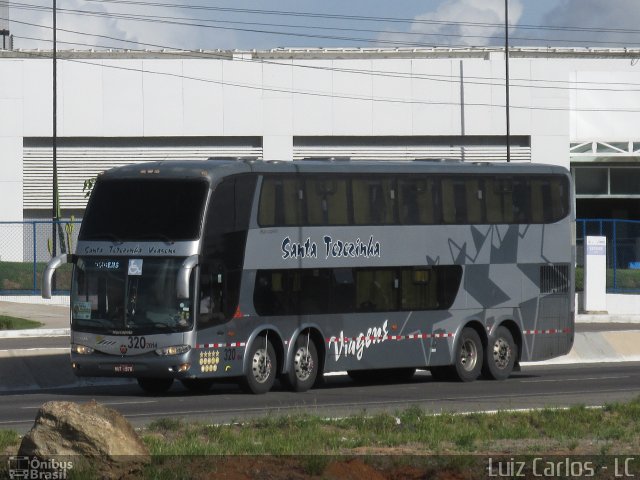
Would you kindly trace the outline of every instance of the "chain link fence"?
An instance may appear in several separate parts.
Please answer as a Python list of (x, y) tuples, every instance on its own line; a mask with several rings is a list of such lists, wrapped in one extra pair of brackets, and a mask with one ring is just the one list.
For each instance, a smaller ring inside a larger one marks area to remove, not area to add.
[[(40, 295), (42, 274), (55, 249), (55, 254), (68, 253), (74, 253), (81, 221), (63, 220), (56, 222), (44, 221), (0, 222), (0, 295)], [(65, 265), (56, 271), (54, 293), (61, 294), (68, 294), (71, 282), (71, 265)]]
[(577, 262), (577, 289), (582, 286), (584, 258), (584, 242), (586, 236), (605, 236), (607, 240), (607, 291), (611, 293), (640, 293), (640, 221), (604, 219), (579, 219), (576, 226)]

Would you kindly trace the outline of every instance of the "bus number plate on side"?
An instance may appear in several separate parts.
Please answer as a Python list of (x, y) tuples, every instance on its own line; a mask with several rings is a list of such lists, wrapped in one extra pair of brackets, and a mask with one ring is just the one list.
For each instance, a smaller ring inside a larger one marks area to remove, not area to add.
[(131, 373), (135, 370), (134, 369), (132, 364), (122, 364), (118, 365), (115, 365), (113, 370), (117, 373)]

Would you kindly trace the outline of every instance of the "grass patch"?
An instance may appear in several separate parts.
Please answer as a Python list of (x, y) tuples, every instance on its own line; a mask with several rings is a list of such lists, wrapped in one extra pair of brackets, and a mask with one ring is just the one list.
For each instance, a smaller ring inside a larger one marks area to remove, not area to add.
[(12, 317), (8, 316), (0, 315), (0, 330), (16, 330), (37, 328), (43, 325), (42, 323), (36, 321), (25, 319)]
[[(34, 290), (33, 262), (12, 262), (0, 261), (0, 290), (4, 290), (8, 291), (15, 290)], [(56, 281), (56, 290), (70, 291), (71, 281), (72, 264), (66, 264), (59, 267), (54, 274)], [(42, 279), (42, 275), (46, 266), (46, 262), (36, 262), (36, 280), (35, 285), (37, 290), (41, 289)]]
[(251, 421), (244, 424), (214, 426), (195, 423), (183, 423), (174, 419), (156, 421), (143, 432), (143, 438), (154, 455), (214, 453), (224, 455), (340, 455), (354, 451), (374, 452), (392, 449), (409, 449), (415, 454), (450, 453), (483, 453), (499, 446), (506, 454), (530, 454), (532, 444), (575, 451), (584, 449), (586, 445), (600, 445), (604, 443), (619, 443), (627, 450), (640, 447), (640, 399), (626, 404), (613, 404), (601, 409), (574, 407), (564, 410), (543, 410), (535, 412), (457, 415), (453, 414), (432, 415), (414, 407), (395, 414), (358, 415), (333, 421), (306, 414), (270, 417)]
[[(192, 478), (202, 474), (219, 474), (221, 478), (233, 478), (249, 469), (255, 477), (269, 471), (269, 478), (336, 478), (335, 472), (358, 471), (360, 476), (352, 478), (379, 478), (373, 474), (365, 475), (368, 468), (386, 472), (385, 478), (431, 478), (434, 472), (448, 472), (456, 475), (464, 471), (483, 472), (483, 463), (488, 456), (501, 458), (565, 455), (588, 456), (608, 461), (603, 455), (634, 455), (640, 448), (640, 398), (628, 403), (609, 404), (604, 408), (574, 407), (562, 410), (549, 409), (527, 412), (499, 412), (495, 414), (432, 414), (415, 407), (394, 414), (386, 413), (371, 415), (364, 413), (350, 417), (332, 420), (306, 414), (266, 417), (241, 424), (219, 425), (186, 422), (173, 418), (153, 421), (141, 434), (153, 457), (152, 464), (147, 467), (141, 478)], [(18, 442), (15, 432), (0, 432), (0, 451)], [(73, 478), (84, 478), (78, 470)]]
[(19, 436), (15, 431), (11, 430), (0, 430), (0, 456), (4, 450), (11, 446), (17, 445), (19, 441)]

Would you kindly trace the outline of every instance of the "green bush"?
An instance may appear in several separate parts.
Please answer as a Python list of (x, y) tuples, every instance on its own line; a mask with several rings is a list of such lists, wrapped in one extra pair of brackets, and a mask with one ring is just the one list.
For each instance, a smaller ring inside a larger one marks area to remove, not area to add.
[[(615, 288), (622, 290), (635, 290), (640, 291), (640, 270), (632, 269), (617, 269), (616, 274), (616, 283)], [(576, 291), (584, 291), (584, 267), (576, 267)], [(614, 273), (613, 269), (607, 269), (607, 274), (606, 285), (607, 289), (614, 289)]]

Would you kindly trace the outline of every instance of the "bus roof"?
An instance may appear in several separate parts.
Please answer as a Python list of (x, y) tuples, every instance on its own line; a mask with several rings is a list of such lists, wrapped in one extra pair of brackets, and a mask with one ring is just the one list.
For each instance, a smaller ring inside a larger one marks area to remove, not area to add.
[(165, 178), (204, 178), (212, 180), (231, 175), (246, 173), (325, 173), (371, 173), (386, 174), (399, 173), (416, 174), (421, 173), (444, 174), (448, 173), (489, 174), (521, 173), (528, 174), (570, 174), (562, 166), (530, 163), (513, 163), (467, 162), (446, 160), (419, 159), (407, 161), (362, 161), (343, 159), (280, 161), (267, 161), (251, 159), (224, 159), (212, 158), (206, 160), (162, 161), (134, 164), (113, 168), (100, 175), (101, 180), (149, 177)]

